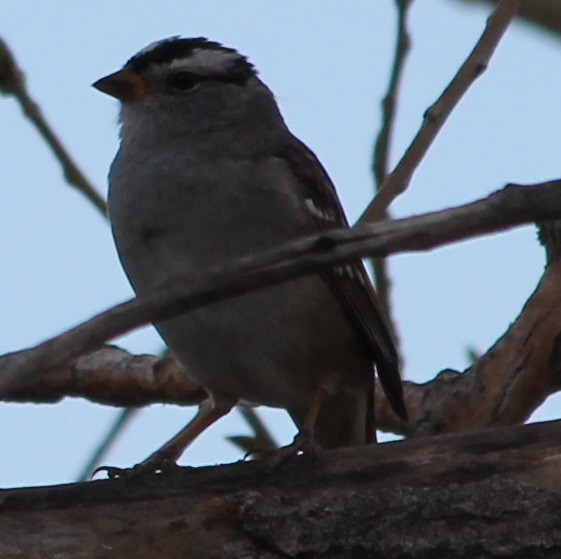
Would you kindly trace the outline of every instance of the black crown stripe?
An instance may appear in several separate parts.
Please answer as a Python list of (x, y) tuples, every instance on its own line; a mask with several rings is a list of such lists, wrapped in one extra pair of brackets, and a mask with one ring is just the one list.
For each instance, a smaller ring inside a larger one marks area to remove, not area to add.
[[(130, 68), (137, 73), (141, 73), (153, 64), (163, 64), (170, 63), (177, 59), (188, 57), (196, 50), (200, 49), (215, 50), (225, 52), (234, 53), (238, 56), (232, 62), (231, 68), (228, 69), (228, 73), (231, 77), (232, 81), (238, 82), (244, 82), (252, 76), (256, 75), (255, 69), (245, 56), (241, 55), (234, 49), (228, 48), (217, 42), (209, 40), (203, 37), (191, 38), (181, 38), (174, 37), (163, 40), (147, 50), (142, 50), (127, 61), (125, 66)], [(226, 77), (222, 75), (222, 80)]]

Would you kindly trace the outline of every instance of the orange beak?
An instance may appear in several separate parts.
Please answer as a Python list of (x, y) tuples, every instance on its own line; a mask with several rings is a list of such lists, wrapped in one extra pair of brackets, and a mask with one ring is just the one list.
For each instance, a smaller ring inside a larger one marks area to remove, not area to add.
[(127, 69), (123, 69), (104, 77), (92, 84), (98, 90), (114, 97), (121, 101), (135, 101), (140, 100), (147, 96), (149, 92), (143, 80), (138, 75)]

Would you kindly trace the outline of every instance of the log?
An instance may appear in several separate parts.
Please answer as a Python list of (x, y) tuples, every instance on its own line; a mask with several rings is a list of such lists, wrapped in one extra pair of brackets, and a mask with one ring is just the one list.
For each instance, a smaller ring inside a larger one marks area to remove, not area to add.
[(127, 558), (139, 556), (166, 558), (187, 557), (207, 558), (348, 557), (420, 558), (561, 557), (561, 421), (426, 438), (325, 452), (318, 458), (299, 456), (271, 470), (266, 460), (200, 468), (177, 468), (170, 472), (135, 478), (124, 477), (76, 484), (0, 491), (0, 559), (19, 557)]

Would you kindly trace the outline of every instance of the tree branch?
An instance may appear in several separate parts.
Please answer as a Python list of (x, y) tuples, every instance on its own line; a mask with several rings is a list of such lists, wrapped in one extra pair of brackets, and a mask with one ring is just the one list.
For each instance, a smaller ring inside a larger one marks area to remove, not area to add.
[(487, 67), (490, 59), (499, 42), (519, 8), (521, 0), (500, 0), (495, 10), (487, 22), (486, 28), (476, 45), (462, 66), (439, 98), (425, 113), (422, 125), (415, 137), (394, 170), (384, 181), (375, 198), (359, 219), (358, 223), (372, 222), (380, 219), (393, 200), (406, 190), (414, 172), (452, 111), (471, 85), (482, 73)]
[(291, 557), (417, 559), (424, 557), (485, 559), (492, 557), (556, 558), (561, 551), (560, 498), (561, 477), (559, 432), (561, 421), (458, 435), (421, 439), (326, 452), (316, 459), (297, 457), (271, 472), (264, 461), (200, 468), (181, 468), (165, 474), (51, 487), (0, 491), (0, 558), (73, 556), (85, 559), (107, 557), (118, 559), (139, 555), (169, 559), (181, 556), (268, 559)]
[(382, 101), (382, 124), (375, 142), (372, 165), (372, 169), (375, 180), (377, 191), (381, 186), (386, 177), (389, 164), (389, 154), (395, 121), (395, 115), (397, 103), (397, 97), (405, 63), (410, 47), (410, 39), (407, 24), (408, 11), (412, 0), (395, 0), (397, 11), (397, 34), (393, 62), (387, 90)]
[[(456, 432), (496, 426), (514, 425), (523, 422), (550, 395), (561, 390), (561, 300), (558, 287), (561, 280), (561, 228), (558, 222), (542, 225), (540, 235), (546, 242), (549, 263), (539, 284), (518, 317), (496, 343), (468, 369), (462, 373), (445, 370), (427, 383), (404, 382), (405, 398), (410, 420), (407, 426), (395, 416), (380, 387), (376, 389), (375, 424), (381, 430), (411, 436)], [(118, 406), (140, 406), (158, 402), (185, 405), (197, 404), (207, 397), (206, 392), (189, 381), (179, 364), (170, 358), (160, 359), (150, 356), (133, 356), (123, 350), (107, 345), (102, 349), (80, 358), (71, 365), (50, 372), (6, 399), (10, 401), (55, 402), (66, 396), (81, 396), (91, 401)], [(258, 448), (267, 448), (271, 442), (257, 433), (261, 438)]]
[(188, 379), (180, 364), (173, 358), (148, 355), (133, 355), (126, 351), (115, 346), (107, 345), (95, 351), (79, 358), (74, 362), (47, 372), (38, 377), (36, 381), (7, 396), (4, 401), (44, 403), (56, 403), (66, 396), (87, 398), (90, 402), (122, 407), (139, 407), (156, 403), (190, 405), (196, 405), (208, 397), (206, 391)]
[(382, 256), (392, 253), (425, 250), (478, 235), (504, 230), (513, 226), (538, 220), (558, 218), (561, 214), (561, 181), (551, 181), (530, 187), (510, 185), (482, 200), (454, 208), (405, 219), (348, 229), (335, 230), (328, 233), (299, 240), (264, 254), (240, 259), (225, 266), (216, 267), (188, 278), (177, 279), (153, 293), (118, 305), (67, 331), (32, 348), (5, 355), (0, 358), (0, 392), (4, 396), (21, 388), (48, 370), (68, 363), (81, 355), (98, 348), (106, 341), (144, 324), (178, 315), (203, 305), (255, 289), (315, 272), (323, 266), (348, 262), (359, 257)]
[(472, 366), (462, 373), (451, 370), (444, 371), (425, 384), (404, 383), (405, 399), (411, 422), (406, 428), (394, 415), (379, 391), (376, 397), (376, 418), (379, 424), (393, 432), (415, 436), (430, 435), (480, 429), (496, 426), (516, 425), (526, 421), (533, 411), (543, 403), (548, 396), (561, 389), (561, 300), (559, 289), (561, 278), (561, 260), (557, 244), (557, 257), (550, 262), (538, 286), (515, 321), (498, 341)]
[(24, 73), (18, 66), (12, 53), (5, 42), (0, 38), (0, 93), (6, 95), (15, 97), (25, 115), (34, 126), (53, 153), (62, 168), (64, 176), (68, 184), (84, 195), (105, 218), (107, 217), (107, 210), (105, 201), (86, 177), (71, 157), (45, 118), (39, 106), (30, 96), (26, 86)]
[[(551, 32), (557, 38), (561, 38), (561, 3), (557, 0), (524, 0), (521, 5), (518, 17), (523, 19), (541, 29)], [(498, 0), (459, 0), (463, 4), (497, 4)]]

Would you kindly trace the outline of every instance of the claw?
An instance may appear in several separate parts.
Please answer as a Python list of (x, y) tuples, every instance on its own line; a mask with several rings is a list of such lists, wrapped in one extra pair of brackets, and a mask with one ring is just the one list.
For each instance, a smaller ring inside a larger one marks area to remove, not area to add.
[(263, 461), (267, 468), (272, 471), (277, 468), (280, 464), (301, 453), (312, 458), (317, 458), (321, 453), (321, 446), (316, 442), (312, 431), (306, 428), (302, 428), (300, 432), (295, 437), (292, 443), (288, 445), (264, 454)]
[(91, 473), (91, 478), (94, 478), (98, 473), (103, 472), (107, 474), (107, 479), (116, 479), (121, 477), (130, 469), (110, 466), (99, 466)]
[(174, 461), (163, 457), (153, 457), (130, 468), (122, 468), (110, 466), (100, 466), (93, 471), (92, 477), (101, 472), (106, 472), (108, 479), (117, 479), (122, 478), (127, 480), (136, 479), (149, 475), (164, 473), (168, 473), (180, 468)]

